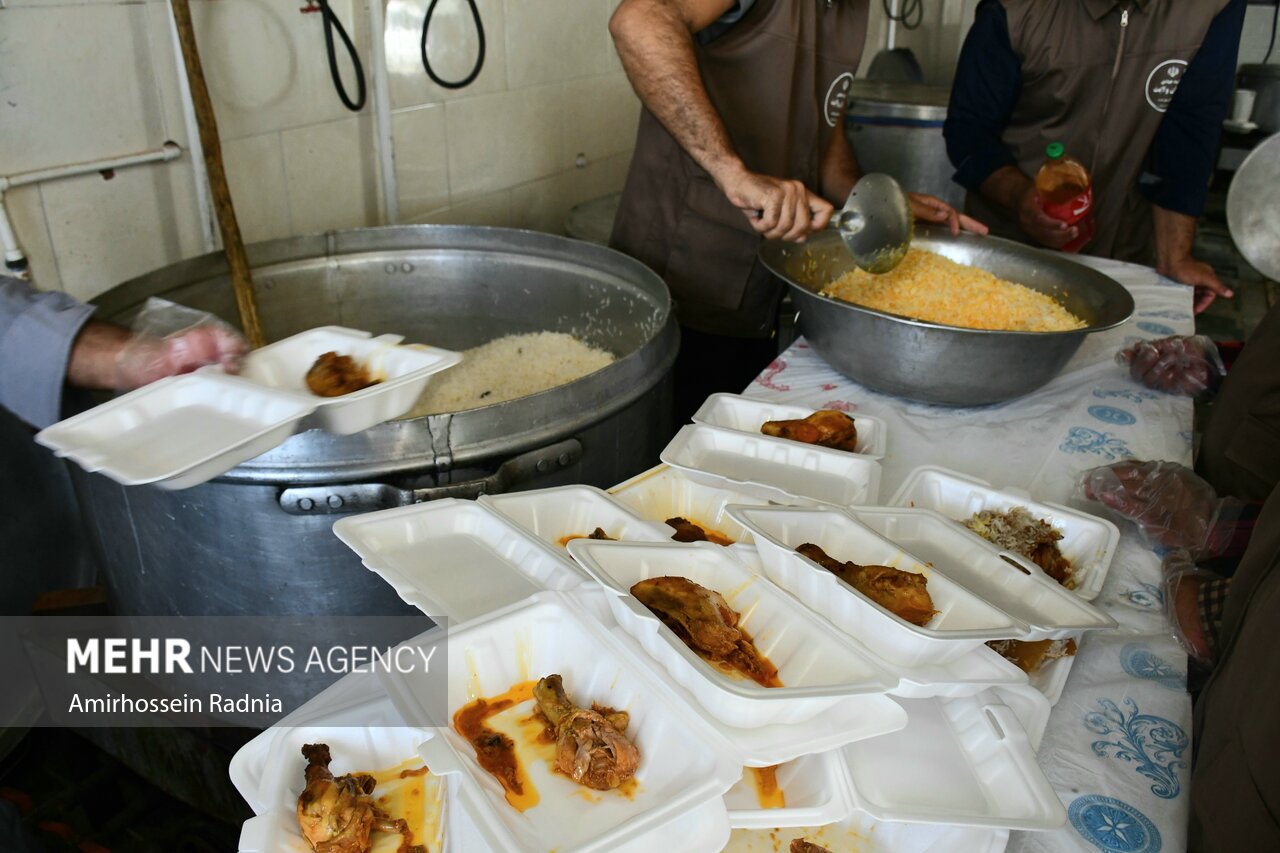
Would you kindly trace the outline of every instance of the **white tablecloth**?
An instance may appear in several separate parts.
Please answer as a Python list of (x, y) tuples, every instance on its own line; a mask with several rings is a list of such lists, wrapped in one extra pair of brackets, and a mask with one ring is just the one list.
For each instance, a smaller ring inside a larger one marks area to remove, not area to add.
[[(1117, 330), (1091, 335), (1062, 373), (1035, 394), (1003, 405), (969, 409), (932, 407), (878, 394), (838, 374), (801, 339), (791, 346), (745, 392), (748, 396), (873, 415), (887, 422), (889, 443), (884, 465), (881, 499), (888, 501), (911, 470), (923, 464), (941, 465), (1004, 486), (1023, 488), (1039, 500), (1085, 506), (1074, 492), (1077, 475), (1085, 469), (1125, 458), (1162, 459), (1191, 464), (1193, 407), (1189, 400), (1153, 392), (1132, 381), (1113, 358), (1118, 349), (1138, 339), (1193, 333), (1191, 290), (1158, 277), (1151, 269), (1104, 260), (1080, 259), (1126, 285), (1136, 301), (1135, 318)], [(1186, 660), (1161, 612), (1160, 558), (1142, 544), (1128, 524), (1121, 524), (1122, 540), (1098, 604), (1121, 624), (1116, 633), (1085, 637), (1060, 702), (1055, 706), (1039, 753), (1040, 762), (1069, 812), (1068, 825), (1052, 833), (1012, 833), (1009, 851), (1122, 851), (1132, 853), (1185, 850), (1191, 709), (1185, 686)], [(933, 849), (937, 834), (921, 830), (919, 846), (903, 840), (906, 848)]]

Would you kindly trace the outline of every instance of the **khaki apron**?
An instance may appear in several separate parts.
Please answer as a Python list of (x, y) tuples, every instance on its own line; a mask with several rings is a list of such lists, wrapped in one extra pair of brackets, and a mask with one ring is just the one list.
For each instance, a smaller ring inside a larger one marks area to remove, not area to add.
[(1197, 754), (1191, 780), (1191, 816), (1188, 849), (1197, 853), (1231, 853), (1280, 850), (1280, 685), (1280, 636), (1276, 635), (1280, 618), (1280, 489), (1267, 500), (1251, 541), (1235, 575), (1224, 612), (1220, 658), (1195, 707), (1193, 742)]
[(1268, 312), (1250, 339), (1219, 390), (1205, 431), (1197, 464), (1197, 471), (1214, 486), (1218, 493), (1255, 501), (1265, 500), (1280, 480), (1280, 302)]
[[(722, 37), (695, 48), (701, 79), (729, 134), (732, 144), (749, 170), (775, 177), (800, 180), (816, 192), (820, 171), (820, 159), (831, 133), (842, 132), (846, 96), (862, 54), (868, 15), (868, 0), (760, 0)], [(610, 245), (644, 262), (663, 277), (673, 294), (680, 323), (701, 332), (742, 337), (767, 337), (773, 330), (782, 284), (754, 260), (761, 241), (744, 215), (726, 199), (707, 172), (695, 163), (647, 109), (642, 111), (637, 141)]]
[[(1151, 206), (1137, 188), (1154, 137), (1189, 61), (1195, 56), (1212, 20), (1229, 0), (1129, 0), (1001, 0), (1007, 12), (1010, 43), (1021, 64), (1023, 88), (1001, 138), (1022, 171), (1033, 178), (1044, 160), (1046, 145), (1057, 140), (1088, 169), (1092, 178), (1096, 232), (1083, 253), (1152, 265), (1155, 261)], [(1030, 242), (1013, 215), (973, 192), (966, 196), (966, 212), (989, 225), (998, 236)], [(1122, 9), (1129, 8), (1128, 25), (1121, 28)]]

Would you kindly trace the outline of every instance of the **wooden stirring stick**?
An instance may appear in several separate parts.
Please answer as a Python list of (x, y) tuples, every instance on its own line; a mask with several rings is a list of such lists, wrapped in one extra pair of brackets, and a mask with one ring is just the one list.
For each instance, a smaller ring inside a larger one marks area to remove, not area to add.
[(221, 151), (216, 119), (201, 65), (188, 0), (171, 0), (172, 7), (187, 74), (211, 191), (244, 334), (251, 347), (258, 348), (265, 343), (259, 320), (252, 277), (227, 182)]

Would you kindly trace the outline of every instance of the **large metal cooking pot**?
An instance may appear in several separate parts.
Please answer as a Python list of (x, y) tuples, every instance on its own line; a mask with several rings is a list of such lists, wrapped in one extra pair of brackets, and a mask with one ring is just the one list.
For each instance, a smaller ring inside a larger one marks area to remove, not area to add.
[(953, 236), (941, 229), (918, 227), (912, 244), (1052, 296), (1089, 325), (1083, 330), (1047, 333), (986, 331), (945, 326), (885, 313), (820, 295), (819, 290), (855, 266), (837, 233), (828, 230), (811, 236), (805, 244), (765, 243), (759, 255), (770, 270), (789, 282), (801, 332), (814, 349), (841, 373), (873, 389), (909, 399), (947, 405), (983, 405), (1022, 396), (1045, 384), (1061, 370), (1088, 334), (1114, 327), (1128, 320), (1135, 306), (1131, 294), (1110, 277), (1062, 257), (1003, 239), (965, 234)]
[(1280, 184), (1280, 133), (1265, 140), (1251, 151), (1233, 177), (1227, 194), (1227, 220), (1231, 236), (1238, 250), (1255, 269), (1273, 280), (1280, 280), (1280, 199), (1275, 191)]
[[(616, 363), (570, 384), (509, 402), (458, 413), (390, 422), (349, 437), (309, 431), (201, 486), (182, 491), (122, 487), (101, 476), (74, 471), (77, 488), (117, 611), (132, 614), (372, 614), (409, 612), (395, 594), (331, 534), (337, 515), (438, 498), (579, 482), (609, 486), (654, 463), (670, 430), (670, 370), (679, 343), (667, 291), (660, 278), (636, 261), (602, 247), (533, 232), (450, 226), (416, 226), (351, 230), (249, 246), (265, 335), (272, 341), (315, 326), (334, 323), (460, 350), (506, 334), (544, 330), (568, 332), (620, 356)], [(160, 296), (232, 319), (236, 314), (222, 256), (210, 255), (158, 271), (119, 286), (98, 299), (101, 316), (125, 323), (147, 297)]]
[(892, 175), (906, 190), (936, 195), (958, 208), (963, 206), (965, 190), (952, 180), (954, 170), (949, 160), (942, 132), (950, 93), (949, 88), (906, 83), (881, 83), (859, 80), (850, 89), (845, 121), (845, 132), (864, 173), (883, 172)]

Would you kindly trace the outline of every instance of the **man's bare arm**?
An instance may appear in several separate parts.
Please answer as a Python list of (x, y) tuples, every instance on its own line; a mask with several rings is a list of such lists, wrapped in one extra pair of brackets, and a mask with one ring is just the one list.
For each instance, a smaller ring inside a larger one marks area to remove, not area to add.
[(1047, 215), (1041, 207), (1033, 180), (1015, 166), (1003, 166), (991, 174), (981, 185), (980, 192), (984, 197), (1017, 216), (1020, 227), (1031, 238), (1042, 245), (1055, 249), (1060, 248), (1075, 239), (1079, 233), (1077, 229)]
[(1234, 294), (1218, 277), (1210, 265), (1194, 258), (1192, 252), (1196, 229), (1196, 218), (1152, 205), (1157, 258), (1157, 271), (1162, 275), (1195, 288), (1194, 312), (1199, 313), (1209, 307), (1218, 295), (1230, 298)]
[(702, 84), (694, 48), (694, 36), (734, 6), (734, 0), (623, 0), (610, 19), (610, 31), (627, 74), (639, 98), (698, 165), (705, 169), (728, 199), (751, 219), (753, 228), (765, 237), (798, 240), (810, 231), (825, 226), (833, 208), (798, 182), (751, 172), (734, 149), (725, 125)]

